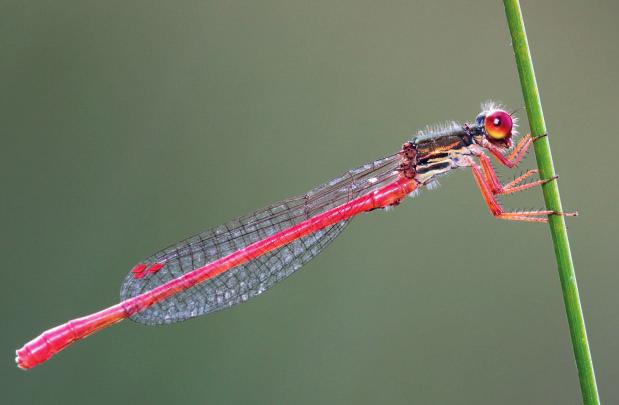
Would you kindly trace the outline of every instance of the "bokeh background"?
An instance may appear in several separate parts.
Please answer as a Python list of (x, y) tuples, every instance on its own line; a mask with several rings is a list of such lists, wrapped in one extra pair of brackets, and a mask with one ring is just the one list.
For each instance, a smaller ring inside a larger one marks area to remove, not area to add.
[[(491, 218), (469, 173), (460, 171), (442, 180), (443, 186), (388, 213), (377, 212), (359, 217), (335, 243), (298, 273), (259, 299), (207, 317), (166, 327), (152, 328), (125, 322), (81, 342), (29, 373), (13, 366), (14, 350), (46, 328), (117, 302), (120, 282), (135, 262), (170, 243), (283, 198), (306, 191), (352, 167), (394, 151), (421, 127), (445, 120), (473, 120), (482, 101), (493, 97), (516, 109), (523, 104), (502, 5), (499, 1), (452, 2), (416, 1), (74, 1), (0, 1), (0, 6), (0, 82), (1, 270), (0, 394), (4, 404), (216, 403), (233, 404), (397, 403), (579, 404), (580, 392), (548, 229), (544, 225), (508, 223)], [(606, 403), (619, 403), (619, 326), (617, 254), (617, 160), (618, 6), (612, 1), (571, 2), (522, 2), (565, 207), (580, 210), (581, 217), (569, 221), (572, 246), (601, 396)], [(508, 208), (541, 208), (541, 192), (534, 191), (503, 199)], [(522, 167), (534, 167), (532, 155)]]

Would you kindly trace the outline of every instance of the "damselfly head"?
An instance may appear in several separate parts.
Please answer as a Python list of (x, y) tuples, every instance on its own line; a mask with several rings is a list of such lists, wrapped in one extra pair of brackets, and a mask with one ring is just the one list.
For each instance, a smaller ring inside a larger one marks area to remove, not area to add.
[(503, 109), (494, 107), (494, 105), (489, 105), (487, 110), (483, 111), (477, 116), (475, 125), (478, 132), (489, 142), (496, 146), (508, 149), (512, 147), (513, 142), (512, 139), (514, 127), (514, 120), (511, 114)]

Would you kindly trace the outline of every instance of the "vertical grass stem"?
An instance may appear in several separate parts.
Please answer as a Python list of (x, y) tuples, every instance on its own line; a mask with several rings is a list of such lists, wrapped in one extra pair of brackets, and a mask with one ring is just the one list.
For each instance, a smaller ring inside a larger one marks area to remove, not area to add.
[[(568, 321), (584, 405), (600, 404), (594, 371), (576, 279), (564, 217), (551, 214), (549, 222)], [(532, 135), (537, 136), (547, 134), (546, 126), (524, 24), (521, 8), (518, 0), (504, 0), (505, 11), (511, 35), (514, 52)], [(537, 163), (541, 178), (546, 179), (555, 175), (554, 166), (549, 141), (551, 137), (544, 137), (535, 142), (534, 147)], [(543, 186), (543, 194), (547, 210), (562, 211), (560, 196), (557, 181), (551, 181)]]

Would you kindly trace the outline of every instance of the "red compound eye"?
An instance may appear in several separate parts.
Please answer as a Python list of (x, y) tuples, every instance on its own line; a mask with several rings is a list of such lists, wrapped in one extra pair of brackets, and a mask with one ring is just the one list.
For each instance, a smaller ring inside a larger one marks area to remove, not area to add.
[(488, 114), (485, 118), (484, 124), (486, 132), (488, 136), (495, 140), (502, 140), (511, 137), (511, 133), (513, 125), (512, 117), (506, 112), (502, 110), (497, 110)]

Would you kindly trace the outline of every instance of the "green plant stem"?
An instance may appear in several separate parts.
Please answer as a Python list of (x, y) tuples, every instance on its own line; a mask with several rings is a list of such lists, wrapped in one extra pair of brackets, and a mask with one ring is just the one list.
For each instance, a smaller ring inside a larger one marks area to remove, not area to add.
[[(564, 217), (552, 214), (549, 219), (549, 224), (555, 252), (563, 295), (578, 372), (583, 400), (585, 404), (599, 404), (599, 398), (580, 300)], [(533, 136), (543, 135), (547, 133), (543, 112), (521, 10), (518, 0), (504, 0), (505, 9), (527, 112), (531, 130)], [(534, 147), (540, 177), (544, 179), (550, 178), (555, 175), (554, 166), (548, 137), (544, 137), (535, 142)], [(562, 208), (557, 181), (551, 181), (543, 186), (543, 194), (547, 210), (562, 211)]]

